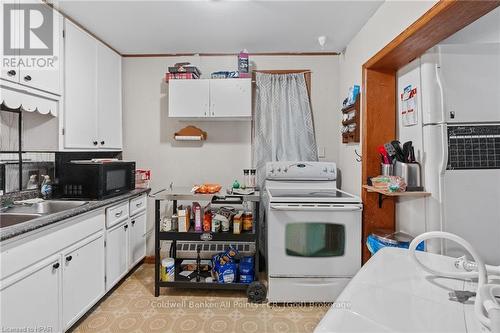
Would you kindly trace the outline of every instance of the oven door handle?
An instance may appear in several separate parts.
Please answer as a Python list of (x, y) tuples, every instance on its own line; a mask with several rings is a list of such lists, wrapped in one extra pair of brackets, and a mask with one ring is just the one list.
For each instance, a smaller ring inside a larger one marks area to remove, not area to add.
[(317, 206), (295, 205), (291, 206), (287, 205), (271, 205), (271, 209), (281, 211), (357, 211), (362, 210), (362, 206), (355, 206), (351, 205), (347, 206)]

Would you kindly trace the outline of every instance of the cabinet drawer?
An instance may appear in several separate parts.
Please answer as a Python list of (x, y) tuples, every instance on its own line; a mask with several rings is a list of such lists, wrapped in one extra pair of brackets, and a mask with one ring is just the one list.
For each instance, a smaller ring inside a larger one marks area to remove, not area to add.
[(115, 206), (111, 207), (106, 210), (106, 227), (109, 228), (125, 220), (129, 217), (129, 203), (130, 202), (126, 201)]
[(145, 210), (146, 208), (147, 203), (147, 199), (146, 195), (141, 195), (140, 197), (134, 198), (130, 200), (130, 216), (132, 216), (136, 214)]
[(22, 269), (30, 266), (46, 257), (58, 252), (67, 247), (72, 245), (104, 228), (105, 223), (104, 210), (98, 210), (65, 220), (53, 227), (48, 227), (41, 231), (25, 238), (20, 239), (11, 244), (0, 246), (0, 279), (7, 277), (14, 273), (18, 272)]

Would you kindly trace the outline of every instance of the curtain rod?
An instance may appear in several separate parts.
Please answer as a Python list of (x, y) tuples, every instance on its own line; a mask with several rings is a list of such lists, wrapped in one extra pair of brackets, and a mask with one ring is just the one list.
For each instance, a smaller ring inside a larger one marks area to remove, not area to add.
[(252, 70), (253, 73), (275, 74), (300, 74), (304, 73), (304, 74), (308, 73), (312, 73), (312, 71), (310, 70), (268, 70)]
[[(252, 73), (272, 74), (276, 75), (295, 74), (305, 74), (312, 73), (312, 71), (308, 70), (295, 70), (297, 71), (291, 70), (252, 70)], [(256, 84), (256, 80), (252, 80), (251, 82)], [(278, 73), (281, 71), (282, 71), (282, 73)]]

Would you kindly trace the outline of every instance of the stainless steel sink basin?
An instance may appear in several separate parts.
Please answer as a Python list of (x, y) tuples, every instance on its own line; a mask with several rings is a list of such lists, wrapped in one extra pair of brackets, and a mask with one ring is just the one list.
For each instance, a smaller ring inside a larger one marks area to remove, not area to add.
[(62, 201), (51, 200), (27, 205), (16, 205), (10, 208), (5, 211), (6, 213), (29, 214), (41, 214), (46, 215), (56, 213), (81, 206), (87, 203), (86, 201)]
[(0, 213), (0, 228), (6, 227), (31, 220), (41, 216), (41, 214), (27, 214), (5, 213)]

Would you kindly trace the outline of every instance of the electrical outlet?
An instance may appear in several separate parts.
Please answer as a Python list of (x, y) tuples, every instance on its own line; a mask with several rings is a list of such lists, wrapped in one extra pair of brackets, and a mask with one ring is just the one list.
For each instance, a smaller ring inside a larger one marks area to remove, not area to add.
[(325, 147), (318, 147), (318, 158), (325, 158)]

